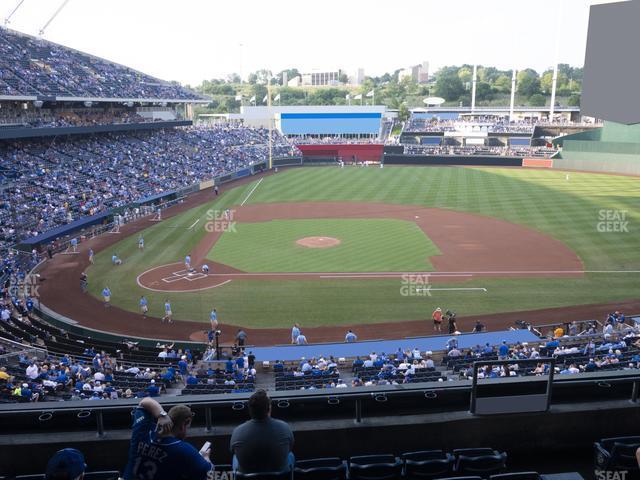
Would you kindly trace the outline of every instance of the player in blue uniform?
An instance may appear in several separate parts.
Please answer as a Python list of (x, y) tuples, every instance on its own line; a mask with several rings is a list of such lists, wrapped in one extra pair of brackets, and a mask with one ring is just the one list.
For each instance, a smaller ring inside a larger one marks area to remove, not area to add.
[(211, 329), (213, 331), (217, 330), (218, 327), (217, 312), (215, 308), (211, 311), (210, 315)]
[(146, 318), (146, 315), (148, 311), (148, 302), (145, 296), (141, 296), (140, 301), (139, 299), (139, 304), (142, 315)]
[(140, 235), (138, 241), (138, 246), (140, 250), (144, 250), (144, 239), (142, 235)]
[(193, 415), (189, 407), (185, 405), (178, 405), (171, 408), (168, 413), (164, 411), (161, 405), (152, 398), (148, 397), (142, 399), (132, 415), (133, 419), (132, 431), (128, 462), (123, 474), (124, 480), (199, 480), (212, 479), (214, 474), (214, 467), (209, 459), (210, 451), (199, 452), (190, 444), (184, 441), (191, 423)]
[(109, 287), (105, 286), (102, 292), (102, 294), (105, 308), (110, 306), (111, 294)]
[(172, 323), (172, 314), (171, 305), (169, 301), (170, 300), (166, 300), (164, 306), (165, 311), (165, 315), (162, 320), (163, 321), (167, 319), (168, 323)]

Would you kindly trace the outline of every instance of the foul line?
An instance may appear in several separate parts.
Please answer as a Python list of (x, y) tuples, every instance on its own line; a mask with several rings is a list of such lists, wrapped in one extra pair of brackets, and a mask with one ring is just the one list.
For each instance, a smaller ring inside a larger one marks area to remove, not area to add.
[(468, 274), (447, 274), (443, 275), (437, 274), (416, 274), (418, 275), (410, 274), (388, 273), (364, 273), (362, 274), (346, 274), (324, 275), (319, 275), (319, 278), (325, 279), (338, 278), (385, 278), (389, 277), (394, 278), (400, 276), (410, 276), (412, 275), (417, 276), (436, 277), (440, 278), (444, 277), (448, 278), (453, 277), (471, 277), (474, 275)]
[(467, 288), (428, 288), (416, 289), (416, 291), (424, 291), (428, 292), (435, 291), (478, 291), (487, 292), (487, 289), (482, 287), (469, 287)]
[(199, 217), (189, 228), (188, 226), (188, 230), (192, 230), (195, 226), (198, 222), (199, 224), (200, 219)]
[(240, 206), (244, 206), (244, 205), (249, 198), (262, 181), (263, 181), (264, 177), (260, 179), (249, 193), (240, 205)]
[(136, 279), (136, 283), (137, 283), (139, 287), (152, 291), (164, 293), (183, 293), (196, 292), (210, 289), (220, 287), (229, 283), (233, 281), (230, 279), (227, 280), (218, 284), (201, 288), (184, 290), (178, 290), (156, 289), (145, 285), (140, 282), (140, 278), (144, 273), (139, 275)]

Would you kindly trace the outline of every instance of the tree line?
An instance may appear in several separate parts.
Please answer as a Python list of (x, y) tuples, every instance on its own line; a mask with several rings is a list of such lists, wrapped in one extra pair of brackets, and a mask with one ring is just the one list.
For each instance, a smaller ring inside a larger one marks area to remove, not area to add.
[[(272, 99), (279, 95), (278, 103), (285, 105), (354, 105), (375, 103), (399, 110), (402, 117), (411, 108), (423, 106), (423, 99), (429, 96), (444, 97), (447, 106), (470, 106), (471, 100), (473, 66), (466, 64), (459, 66), (446, 66), (434, 73), (427, 83), (417, 83), (410, 77), (400, 78), (400, 70), (375, 77), (365, 77), (363, 84), (357, 86), (349, 85), (347, 76), (341, 72), (338, 85), (323, 87), (289, 87), (282, 81), (299, 75), (299, 70), (295, 68), (288, 69), (275, 73), (267, 69), (261, 69), (249, 74), (246, 82), (241, 82), (238, 73), (229, 74), (226, 78), (206, 80), (192, 89), (212, 99), (207, 108), (199, 108), (199, 112), (226, 113), (239, 112), (241, 104), (248, 105), (253, 98), (256, 105), (265, 105), (263, 101), (267, 93), (267, 84), (271, 85)], [(512, 71), (488, 66), (477, 66), (476, 105), (481, 106), (508, 105), (511, 91)], [(516, 104), (522, 106), (543, 106), (550, 104), (553, 76), (553, 69), (548, 69), (540, 73), (530, 67), (517, 72), (516, 93)], [(559, 63), (557, 81), (556, 100), (557, 105), (579, 106), (583, 69)], [(373, 90), (375, 94), (373, 98), (365, 95)], [(361, 100), (353, 98), (359, 95), (363, 96)]]

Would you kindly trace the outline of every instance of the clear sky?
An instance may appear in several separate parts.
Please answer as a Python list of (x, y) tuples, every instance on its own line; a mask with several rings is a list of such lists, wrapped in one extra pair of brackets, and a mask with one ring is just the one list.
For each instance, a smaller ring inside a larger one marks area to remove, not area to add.
[[(533, 68), (540, 71), (552, 66), (555, 57), (556, 17), (561, 16), (559, 61), (577, 66), (583, 65), (590, 4), (610, 3), (606, 0), (325, 0), (320, 1), (298, 0), (71, 0), (66, 7), (47, 29), (43, 38), (124, 64), (161, 78), (196, 85), (204, 79), (221, 78), (232, 72), (247, 74), (261, 67), (274, 71), (295, 67), (302, 71), (341, 68), (350, 73), (358, 67), (363, 67), (367, 75), (377, 75), (428, 60), (432, 71), (444, 65), (475, 63), (507, 68)], [(26, 0), (8, 26), (35, 36), (63, 0)], [(0, 0), (0, 22), (17, 6), (19, 0)]]

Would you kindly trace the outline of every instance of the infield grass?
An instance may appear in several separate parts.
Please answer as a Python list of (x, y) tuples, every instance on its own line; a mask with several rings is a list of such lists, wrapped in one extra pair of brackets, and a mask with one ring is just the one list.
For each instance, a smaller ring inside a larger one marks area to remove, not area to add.
[[(225, 232), (210, 252), (207, 258), (247, 272), (404, 272), (429, 271), (433, 269), (428, 257), (440, 254), (438, 249), (415, 223), (401, 220), (385, 219), (305, 219), (301, 220), (278, 220), (255, 223), (238, 223), (233, 231)], [(296, 240), (312, 236), (337, 238), (341, 244), (328, 248), (309, 248), (297, 244)]]

